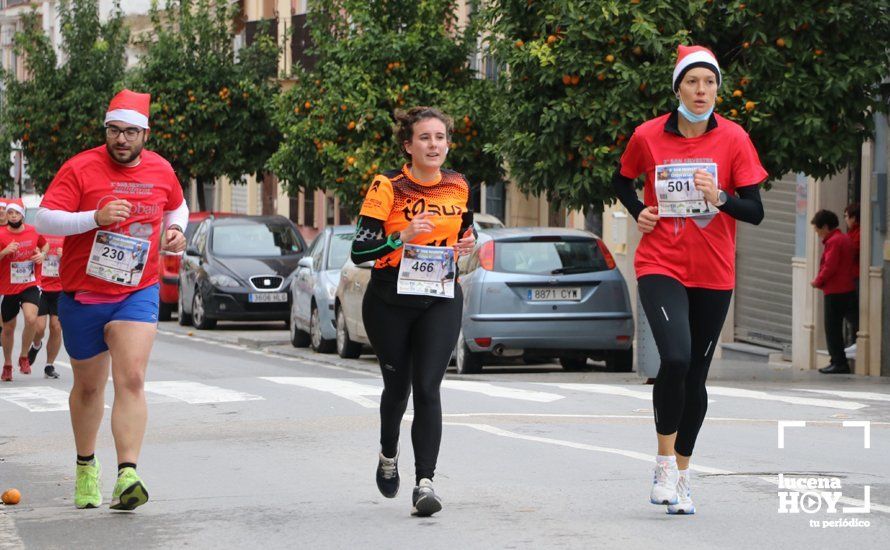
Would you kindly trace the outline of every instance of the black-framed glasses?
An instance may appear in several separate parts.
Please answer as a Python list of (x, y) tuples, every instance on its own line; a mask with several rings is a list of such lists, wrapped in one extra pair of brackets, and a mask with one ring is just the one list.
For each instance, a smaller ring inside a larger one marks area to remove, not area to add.
[(140, 128), (130, 127), (122, 129), (115, 126), (110, 125), (105, 127), (106, 136), (111, 139), (117, 139), (122, 133), (127, 141), (134, 141), (145, 130)]

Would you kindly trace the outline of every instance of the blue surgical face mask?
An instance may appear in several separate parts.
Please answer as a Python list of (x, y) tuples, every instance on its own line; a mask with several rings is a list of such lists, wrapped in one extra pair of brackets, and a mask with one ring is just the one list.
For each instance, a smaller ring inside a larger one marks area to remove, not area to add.
[(680, 98), (679, 104), (678, 111), (685, 119), (691, 123), (697, 123), (707, 121), (710, 117), (714, 109), (713, 105), (707, 112), (698, 115), (689, 110)]

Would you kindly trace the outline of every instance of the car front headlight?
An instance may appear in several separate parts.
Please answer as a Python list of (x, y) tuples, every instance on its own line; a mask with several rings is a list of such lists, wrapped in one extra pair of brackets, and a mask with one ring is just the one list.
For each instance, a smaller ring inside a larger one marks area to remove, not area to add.
[(226, 288), (237, 287), (241, 286), (239, 282), (232, 277), (224, 274), (216, 274), (211, 276), (210, 277), (210, 281), (214, 286), (222, 288)]

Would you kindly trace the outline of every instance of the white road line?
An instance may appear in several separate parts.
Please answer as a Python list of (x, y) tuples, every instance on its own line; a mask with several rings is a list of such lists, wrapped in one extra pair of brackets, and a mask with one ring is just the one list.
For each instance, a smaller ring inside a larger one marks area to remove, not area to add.
[(304, 377), (259, 377), (264, 380), (279, 384), (297, 386), (329, 393), (356, 403), (366, 408), (378, 408), (380, 404), (364, 396), (379, 396), (382, 391), (381, 387), (356, 383), (348, 380)]
[(567, 390), (627, 397), (638, 399), (650, 402), (652, 401), (652, 395), (651, 390), (645, 391), (633, 390), (625, 387), (597, 384), (569, 383), (543, 383), (539, 384)]
[(794, 388), (794, 391), (799, 391), (816, 393), (836, 396), (844, 398), (878, 401), (886, 401), (890, 402), (890, 394), (885, 394), (870, 392), (849, 391), (833, 390), (822, 390), (810, 389)]
[(22, 550), (26, 547), (18, 534), (13, 521), (0, 506), (0, 550)]
[(201, 404), (235, 402), (263, 400), (263, 397), (251, 394), (190, 381), (147, 381), (145, 385), (145, 391), (173, 398), (191, 404)]
[[(608, 447), (597, 446), (550, 438), (522, 434), (506, 430), (485, 424), (450, 422), (445, 422), (444, 425), (466, 427), (501, 437), (516, 439), (559, 446), (581, 450), (617, 455), (646, 462), (651, 464), (654, 458), (651, 453), (644, 453)], [(730, 475), (735, 475), (737, 472), (693, 464), (691, 464), (690, 469), (707, 474)], [(841, 496), (840, 501), (854, 506), (861, 507), (865, 505), (865, 501)], [(883, 505), (870, 501), (871, 510), (890, 514), (890, 506)], [(778, 487), (778, 477), (758, 476), (758, 478)]]
[(303, 358), (259, 350), (250, 349), (240, 345), (221, 342), (198, 336), (190, 336), (170, 331), (162, 330), (158, 330), (158, 333), (185, 340), (202, 342), (217, 347), (223, 347), (266, 357), (309, 365), (322, 368), (366, 376), (379, 378), (378, 374), (357, 369), (348, 368)]
[(0, 388), (0, 399), (5, 400), (24, 408), (31, 412), (44, 412), (67, 411), (69, 407), (68, 404), (69, 394), (65, 391), (45, 386), (26, 386), (28, 387), (6, 388)]
[(852, 402), (821, 399), (780, 395), (759, 391), (717, 386), (707, 386), (708, 395), (715, 395), (744, 398), (758, 400), (783, 402), (791, 404), (830, 408), (848, 410), (858, 410), (868, 406), (857, 402)]
[(483, 394), (492, 397), (546, 403), (564, 399), (564, 396), (557, 394), (499, 386), (489, 383), (483, 382), (456, 380), (443, 380), (442, 387), (449, 389)]
[[(628, 419), (644, 421), (648, 423), (653, 421), (651, 412), (646, 415), (619, 415), (597, 414), (550, 413), (529, 413), (476, 412), (472, 413), (445, 413), (442, 417), (457, 418), (490, 417), (515, 417), (538, 418), (619, 419)], [(779, 420), (773, 419), (740, 418), (730, 417), (706, 417), (704, 422), (726, 422), (778, 424)], [(843, 427), (844, 420), (807, 420), (807, 425), (824, 425), (829, 426), (833, 425)], [(870, 426), (890, 426), (890, 422), (870, 421)]]

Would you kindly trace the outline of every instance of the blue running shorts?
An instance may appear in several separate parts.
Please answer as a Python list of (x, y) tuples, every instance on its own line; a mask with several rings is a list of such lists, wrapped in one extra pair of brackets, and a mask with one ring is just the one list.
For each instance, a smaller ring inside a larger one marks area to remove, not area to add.
[(83, 304), (75, 300), (73, 293), (61, 292), (58, 302), (58, 315), (62, 328), (64, 344), (69, 356), (76, 360), (85, 360), (109, 350), (104, 338), (104, 328), (111, 321), (132, 321), (156, 324), (158, 320), (159, 294), (159, 285), (156, 284), (134, 292), (120, 302), (105, 304)]

